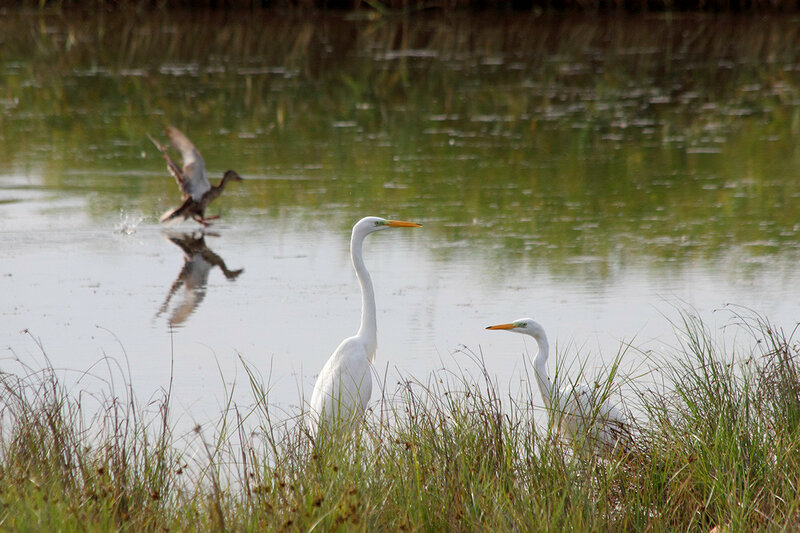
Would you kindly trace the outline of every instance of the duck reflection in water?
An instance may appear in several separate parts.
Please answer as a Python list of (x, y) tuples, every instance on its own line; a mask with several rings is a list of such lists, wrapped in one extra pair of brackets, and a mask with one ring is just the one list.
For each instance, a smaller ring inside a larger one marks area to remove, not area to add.
[(160, 316), (166, 312), (174, 295), (183, 287), (183, 297), (181, 302), (173, 306), (169, 321), (169, 326), (178, 326), (184, 323), (187, 319), (196, 309), (205, 297), (209, 274), (214, 267), (219, 267), (228, 280), (234, 281), (245, 269), (229, 270), (221, 257), (208, 248), (204, 239), (206, 235), (219, 236), (212, 233), (200, 232), (189, 233), (166, 233), (165, 237), (180, 248), (184, 254), (184, 265), (170, 289), (166, 299), (160, 307), (156, 317)]

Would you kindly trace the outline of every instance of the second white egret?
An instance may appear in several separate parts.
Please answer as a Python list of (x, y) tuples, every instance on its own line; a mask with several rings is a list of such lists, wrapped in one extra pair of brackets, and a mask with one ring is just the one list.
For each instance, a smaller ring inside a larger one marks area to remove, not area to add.
[(490, 330), (505, 330), (525, 334), (534, 338), (538, 346), (538, 353), (534, 361), (534, 372), (538, 387), (552, 424), (558, 429), (559, 433), (578, 446), (584, 444), (591, 445), (596, 453), (604, 455), (620, 448), (625, 449), (631, 440), (628, 421), (624, 415), (601, 394), (603, 387), (592, 389), (582, 385), (571, 386), (566, 391), (554, 389), (547, 370), (547, 361), (549, 353), (549, 346), (544, 329), (539, 323), (530, 318), (520, 318), (513, 322), (486, 327)]

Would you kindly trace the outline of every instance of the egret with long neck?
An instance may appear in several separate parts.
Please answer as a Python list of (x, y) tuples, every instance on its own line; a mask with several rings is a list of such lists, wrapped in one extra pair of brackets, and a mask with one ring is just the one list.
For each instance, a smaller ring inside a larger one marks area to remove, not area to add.
[(580, 385), (569, 386), (564, 392), (554, 387), (547, 370), (547, 362), (549, 354), (549, 344), (543, 327), (532, 318), (521, 318), (513, 322), (486, 327), (489, 330), (505, 330), (528, 335), (534, 338), (538, 347), (538, 352), (534, 362), (534, 373), (541, 396), (552, 425), (556, 427), (560, 434), (578, 446), (589, 444), (597, 454), (605, 454), (620, 448), (627, 448), (631, 441), (629, 423), (624, 415), (603, 396), (598, 397), (597, 390)]
[(372, 391), (371, 367), (377, 350), (377, 326), (375, 296), (372, 281), (363, 259), (363, 240), (371, 233), (399, 227), (421, 227), (417, 223), (385, 219), (377, 217), (364, 217), (353, 226), (350, 245), (351, 260), (361, 288), (362, 304), (360, 327), (356, 335), (343, 340), (324, 365), (316, 381), (311, 399), (308, 426), (312, 435), (316, 435), (322, 426), (339, 426), (357, 421), (364, 413)]

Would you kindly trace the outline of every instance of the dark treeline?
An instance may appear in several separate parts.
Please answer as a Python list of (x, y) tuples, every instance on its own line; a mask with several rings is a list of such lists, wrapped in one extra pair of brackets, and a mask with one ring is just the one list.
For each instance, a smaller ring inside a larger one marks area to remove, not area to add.
[(240, 9), (289, 8), (351, 10), (365, 9), (380, 12), (417, 10), (461, 10), (546, 11), (569, 10), (588, 11), (664, 12), (704, 11), (709, 12), (800, 12), (800, 0), (92, 0), (88, 1), (74, 0), (0, 0), (0, 8), (34, 8), (105, 9), (125, 8), (146, 9), (184, 9), (189, 8)]

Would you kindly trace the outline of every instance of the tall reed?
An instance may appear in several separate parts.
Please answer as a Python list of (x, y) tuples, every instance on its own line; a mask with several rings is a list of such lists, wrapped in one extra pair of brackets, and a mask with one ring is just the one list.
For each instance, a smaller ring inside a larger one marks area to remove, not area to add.
[[(387, 386), (364, 424), (351, 434), (320, 434), (314, 442), (303, 424), (303, 412), (284, 412), (270, 403), (268, 387), (252, 365), (245, 365), (255, 404), (248, 409), (230, 402), (217, 422), (178, 438), (170, 422), (168, 389), (155, 401), (156, 411), (141, 408), (127, 387), (95, 398), (67, 390), (53, 368), (32, 369), (24, 375), (0, 374), (0, 530), (167, 530), (196, 531), (335, 530), (589, 530), (640, 531), (709, 530), (716, 526), (737, 530), (787, 531), (800, 527), (797, 481), (800, 476), (800, 388), (797, 341), (756, 314), (733, 309), (734, 322), (723, 333), (736, 333), (736, 347), (726, 345), (690, 312), (680, 315), (678, 345), (648, 359), (661, 379), (659, 388), (624, 383), (637, 412), (634, 447), (623, 454), (599, 457), (566, 444), (534, 415), (540, 408), (539, 394), (527, 387), (514, 394), (502, 393), (481, 355), (465, 350), (459, 372), (440, 370), (422, 380), (402, 379), (393, 391)], [(617, 377), (598, 384), (612, 392), (619, 386)], [(561, 365), (570, 354), (559, 353)]]

